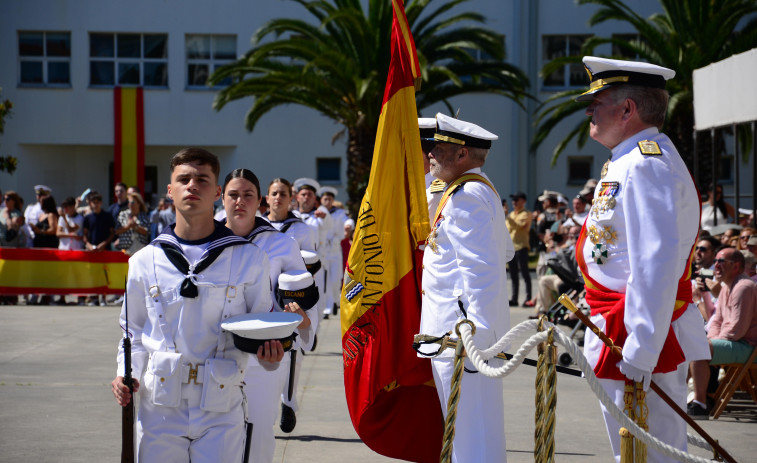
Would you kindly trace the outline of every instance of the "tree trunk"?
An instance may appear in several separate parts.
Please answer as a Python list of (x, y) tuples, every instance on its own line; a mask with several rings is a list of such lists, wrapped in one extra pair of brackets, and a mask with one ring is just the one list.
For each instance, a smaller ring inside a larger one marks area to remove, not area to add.
[(347, 166), (347, 191), (349, 198), (347, 207), (350, 217), (356, 218), (363, 197), (369, 180), (376, 134), (376, 128), (371, 129), (362, 126), (348, 127)]

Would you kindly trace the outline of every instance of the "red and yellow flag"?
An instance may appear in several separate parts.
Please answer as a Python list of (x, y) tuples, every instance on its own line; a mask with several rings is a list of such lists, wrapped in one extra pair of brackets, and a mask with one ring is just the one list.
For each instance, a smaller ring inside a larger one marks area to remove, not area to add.
[(394, 15), (392, 34), (392, 55), (378, 128), (369, 183), (361, 204), (352, 247), (349, 255), (341, 304), (341, 318), (345, 392), (351, 419), (360, 438), (373, 450), (388, 457), (418, 462), (438, 462), (442, 444), (443, 417), (428, 360), (418, 358), (412, 347), (413, 336), (419, 332), (421, 308), (420, 271), (423, 253), (419, 249), (429, 232), (429, 225), (414, 84), (420, 81), (419, 65), (414, 43), (401, 0), (392, 0)]
[(97, 252), (75, 251), (62, 251), (54, 249), (32, 248), (0, 248), (0, 295), (36, 294), (123, 294), (125, 279), (128, 268), (128, 255), (121, 252), (109, 251)]
[(137, 186), (140, 192), (144, 192), (144, 122), (143, 91), (142, 87), (115, 87), (114, 92), (114, 182), (122, 182), (129, 186)]

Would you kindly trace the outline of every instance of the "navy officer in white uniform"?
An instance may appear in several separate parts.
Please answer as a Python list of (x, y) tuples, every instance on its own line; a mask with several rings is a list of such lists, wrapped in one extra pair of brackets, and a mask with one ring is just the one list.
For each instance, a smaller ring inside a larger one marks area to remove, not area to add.
[[(500, 197), (485, 174), (481, 170), (492, 143), (497, 136), (472, 123), (437, 114), (436, 118), (435, 145), (429, 154), (431, 174), (448, 184), (436, 212), (423, 258), (421, 333), (438, 336), (453, 330), (459, 321), (467, 318), (476, 325), (475, 341), (479, 348), (488, 348), (509, 331), (509, 312), (507, 288), (506, 264), (514, 256), (514, 248), (508, 232)], [(501, 379), (488, 378), (476, 371), (467, 359), (458, 406), (452, 462), (506, 462), (504, 424), (503, 383)], [(444, 414), (449, 396), (455, 351), (448, 349), (432, 360), (432, 371)]]
[[(168, 195), (176, 205), (176, 223), (165, 230), (148, 246), (134, 254), (129, 261), (127, 291), (121, 315), (121, 325), (124, 329), (128, 308), (128, 329), (132, 339), (132, 370), (135, 390), (140, 396), (137, 420), (138, 459), (141, 463), (242, 461), (245, 441), (245, 417), (243, 379), (249, 355), (236, 348), (231, 334), (221, 328), (221, 322), (236, 315), (255, 312), (268, 312), (273, 308), (268, 259), (265, 252), (213, 219), (213, 203), (222, 196), (218, 180), (220, 166), (216, 156), (201, 148), (188, 148), (180, 151), (171, 159), (171, 182), (168, 186)], [(260, 363), (267, 368), (276, 369), (284, 354), (280, 341), (267, 341), (257, 352)], [(124, 366), (123, 346), (119, 345), (117, 377), (112, 381), (112, 390), (119, 405), (126, 406), (131, 399), (128, 387), (123, 384)]]
[[(665, 83), (676, 74), (673, 70), (647, 63), (614, 60), (588, 56), (582, 59), (591, 78), (590, 89), (578, 97), (577, 101), (592, 101), (585, 113), (591, 118), (590, 137), (611, 150), (611, 156), (603, 168), (590, 211), (577, 245), (576, 258), (583, 272), (592, 319), (623, 350), (622, 359), (612, 354), (593, 333), (587, 331), (584, 352), (603, 386), (619, 407), (624, 408), (624, 385), (634, 383), (634, 388), (648, 389), (650, 380), (654, 380), (679, 406), (684, 407), (687, 393), (686, 381), (688, 362), (710, 357), (702, 318), (692, 301), (690, 278), (691, 260), (699, 226), (700, 202), (692, 177), (670, 139), (658, 131), (665, 119), (668, 100)], [(659, 439), (679, 449), (686, 450), (686, 424), (655, 392), (646, 393), (649, 431)], [(602, 407), (615, 458), (619, 461), (619, 424)], [(674, 461), (649, 448), (648, 462)]]

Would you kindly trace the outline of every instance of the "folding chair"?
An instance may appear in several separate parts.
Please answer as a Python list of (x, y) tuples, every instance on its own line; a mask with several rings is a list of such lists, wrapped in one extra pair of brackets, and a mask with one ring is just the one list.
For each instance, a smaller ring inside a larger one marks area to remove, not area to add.
[(712, 419), (718, 419), (727, 406), (730, 400), (734, 394), (739, 388), (747, 392), (751, 397), (753, 401), (757, 404), (757, 389), (754, 384), (750, 370), (757, 370), (757, 366), (754, 362), (757, 357), (757, 348), (754, 348), (747, 361), (742, 364), (738, 363), (720, 365), (725, 371), (725, 376), (718, 387), (715, 393), (715, 405), (712, 410)]

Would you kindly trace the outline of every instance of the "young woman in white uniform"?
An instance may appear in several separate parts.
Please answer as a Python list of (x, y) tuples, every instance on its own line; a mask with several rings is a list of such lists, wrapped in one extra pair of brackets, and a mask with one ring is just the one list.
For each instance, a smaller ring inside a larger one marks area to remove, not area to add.
[[(298, 313), (304, 318), (298, 329), (300, 341), (292, 349), (297, 349), (301, 343), (308, 347), (314, 337), (314, 326), (309, 322), (312, 318), (295, 303), (280, 307), (274, 292), (280, 274), (285, 272), (292, 273), (307, 272), (296, 241), (275, 229), (267, 220), (255, 216), (261, 201), (259, 182), (254, 173), (247, 169), (236, 169), (226, 176), (223, 186), (223, 203), (226, 214), (226, 226), (238, 236), (243, 236), (266, 252), (269, 260), (270, 274), (270, 286), (274, 295), (274, 309)], [(275, 448), (273, 426), (276, 420), (278, 409), (277, 405), (280, 392), (288, 383), (290, 355), (285, 355), (280, 368), (274, 371), (269, 371), (262, 368), (257, 360), (251, 356), (245, 375), (245, 390), (248, 408), (248, 420), (253, 426), (249, 461), (257, 463), (264, 462), (272, 462)]]

